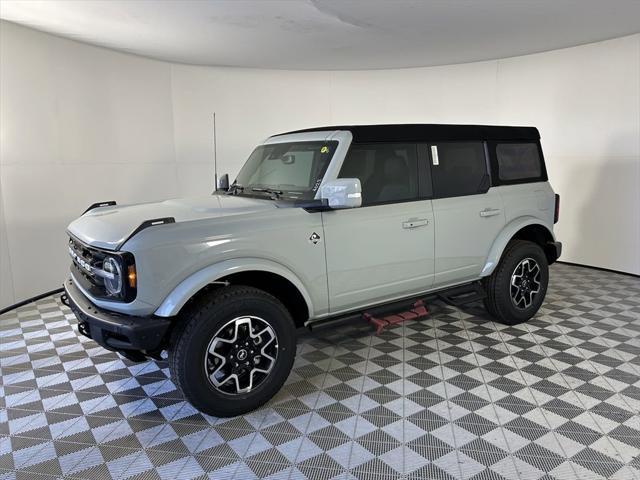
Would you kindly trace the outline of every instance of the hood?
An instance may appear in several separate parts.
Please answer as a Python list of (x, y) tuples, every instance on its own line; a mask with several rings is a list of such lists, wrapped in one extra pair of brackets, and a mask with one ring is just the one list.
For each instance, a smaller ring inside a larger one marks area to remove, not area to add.
[(145, 221), (170, 217), (174, 217), (176, 223), (213, 218), (253, 213), (276, 208), (273, 201), (226, 195), (213, 195), (211, 196), (167, 200), (161, 202), (116, 206), (102, 207), (91, 210), (72, 222), (68, 228), (68, 232), (81, 241), (95, 247), (114, 250), (121, 246), (138, 227)]

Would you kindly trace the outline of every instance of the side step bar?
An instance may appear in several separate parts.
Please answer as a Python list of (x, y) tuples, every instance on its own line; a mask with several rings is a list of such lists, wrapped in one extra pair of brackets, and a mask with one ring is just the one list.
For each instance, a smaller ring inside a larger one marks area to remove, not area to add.
[[(368, 309), (347, 314), (308, 324), (309, 329), (313, 331), (322, 330), (328, 328), (332, 328), (354, 322), (362, 321), (363, 318), (368, 321), (372, 318), (382, 319), (390, 316), (396, 316), (400, 312), (407, 313), (419, 307), (424, 308), (424, 303), (426, 303), (427, 296), (417, 297), (411, 299), (406, 299), (369, 308)], [(415, 315), (408, 315), (411, 317), (415, 317)]]
[(486, 291), (480, 282), (473, 283), (446, 290), (438, 294), (438, 298), (448, 304), (456, 307), (470, 303), (482, 300), (486, 297)]
[(308, 324), (308, 328), (313, 331), (336, 327), (349, 323), (361, 321), (363, 318), (371, 323), (379, 331), (387, 325), (415, 318), (420, 318), (427, 315), (426, 303), (437, 298), (450, 305), (457, 307), (482, 300), (486, 297), (486, 293), (480, 281), (460, 286), (415, 297), (377, 306), (364, 310), (350, 313), (322, 320)]

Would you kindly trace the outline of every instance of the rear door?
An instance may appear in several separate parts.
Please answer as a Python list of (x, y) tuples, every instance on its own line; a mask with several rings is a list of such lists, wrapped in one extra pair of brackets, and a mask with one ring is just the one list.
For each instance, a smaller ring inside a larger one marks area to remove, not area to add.
[(334, 313), (412, 295), (429, 289), (433, 283), (434, 265), (434, 222), (430, 194), (424, 190), (418, 174), (420, 168), (417, 157), (417, 146), (413, 144), (381, 144), (352, 145), (338, 176), (342, 178), (360, 178), (364, 202), (360, 208), (329, 211), (323, 213), (330, 309)]
[(476, 279), (482, 270), (491, 246), (505, 224), (504, 208), (500, 194), (494, 189), (490, 188), (491, 183), (484, 142), (437, 142), (426, 145), (421, 151), (421, 161), (430, 164), (433, 186), (433, 208), (435, 224), (435, 271), (434, 286), (439, 287)]

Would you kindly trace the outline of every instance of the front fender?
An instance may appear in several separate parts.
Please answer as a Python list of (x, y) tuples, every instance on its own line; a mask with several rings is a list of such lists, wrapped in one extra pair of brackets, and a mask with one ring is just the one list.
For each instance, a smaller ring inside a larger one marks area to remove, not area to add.
[(539, 225), (548, 230), (554, 240), (555, 238), (552, 228), (543, 221), (538, 218), (531, 216), (526, 216), (515, 219), (506, 225), (494, 241), (480, 275), (482, 277), (490, 276), (498, 264), (504, 250), (509, 242), (519, 230), (530, 225)]
[(173, 289), (154, 313), (161, 317), (168, 317), (176, 315), (188, 300), (204, 287), (230, 274), (248, 271), (261, 271), (276, 274), (290, 281), (299, 291), (306, 302), (310, 317), (313, 318), (314, 309), (311, 298), (303, 284), (295, 274), (285, 267), (275, 262), (259, 258), (238, 258), (223, 261), (209, 266), (193, 274), (184, 280)]

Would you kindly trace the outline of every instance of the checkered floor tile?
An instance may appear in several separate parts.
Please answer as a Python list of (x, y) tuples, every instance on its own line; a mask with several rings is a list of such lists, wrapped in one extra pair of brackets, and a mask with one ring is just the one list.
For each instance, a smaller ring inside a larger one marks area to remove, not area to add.
[(553, 265), (547, 301), (535, 319), (516, 328), (495, 324), (478, 306), (459, 310), (439, 303), (431, 304), (429, 318), (397, 325), (376, 336), (365, 323), (301, 336), (296, 363), (284, 389), (262, 409), (238, 418), (220, 419), (201, 414), (183, 400), (170, 380), (166, 362), (130, 363), (78, 334), (74, 315), (53, 296), (0, 317), (0, 479), (30, 478), (254, 479), (396, 479), (640, 479), (640, 279), (567, 265)]

